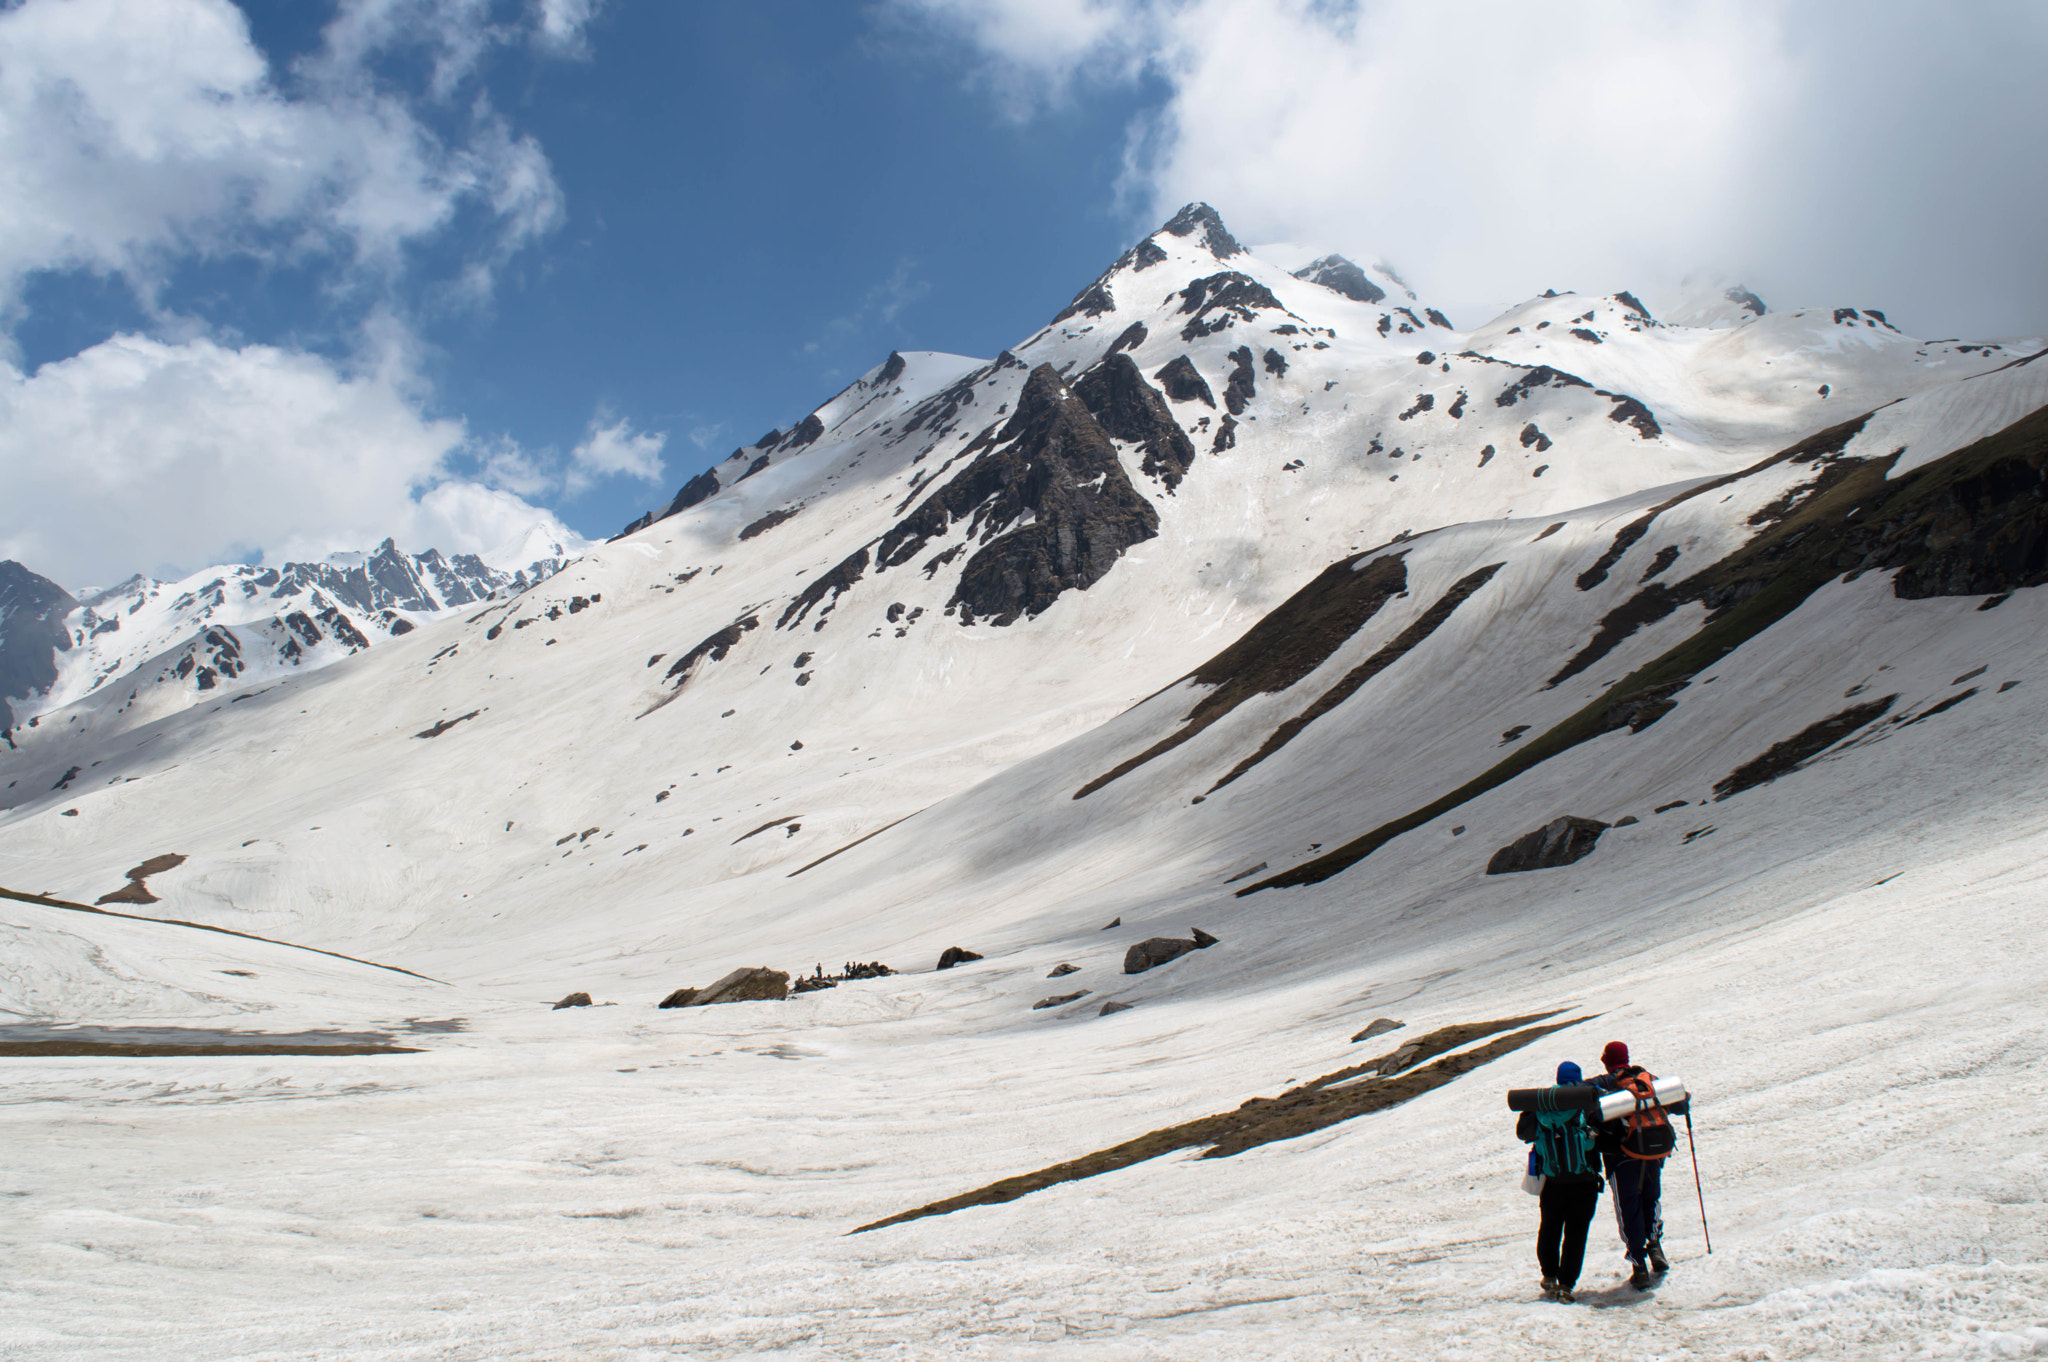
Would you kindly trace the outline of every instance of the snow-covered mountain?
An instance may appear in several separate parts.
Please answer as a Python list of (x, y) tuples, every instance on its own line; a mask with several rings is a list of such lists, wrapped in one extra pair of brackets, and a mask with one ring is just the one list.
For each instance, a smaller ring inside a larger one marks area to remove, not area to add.
[(558, 572), (576, 550), (537, 530), (490, 557), (508, 567), (493, 567), (477, 554), (404, 553), (388, 538), (372, 553), (337, 554), (323, 561), (270, 567), (239, 564), (213, 566), (171, 582), (139, 576), (77, 598), (18, 563), (0, 563), (0, 732), (38, 723), (40, 715), (102, 694), (119, 693), (112, 712), (126, 716), (134, 708), (151, 717), (178, 710), (204, 697), (332, 663), (411, 630), (439, 614), (526, 590)]
[[(163, 1346), (157, 1301), (203, 1270), (220, 1316), (176, 1335), (186, 1353), (434, 1350), (458, 1335), (477, 1355), (687, 1353), (1268, 1356), (1905, 1355), (2034, 1348), (2048, 1243), (2039, 1175), (2046, 779), (2036, 736), (2048, 722), (2048, 343), (1921, 342), (1866, 305), (1775, 311), (1726, 297), (1680, 326), (1629, 295), (1543, 294), (1467, 332), (1382, 266), (1262, 261), (1193, 204), (994, 360), (902, 352), (547, 579), (317, 672), (227, 683), (180, 713), (138, 716), (113, 684), (44, 712), (0, 762), (0, 884), (47, 898), (0, 900), (0, 1000), (27, 1038), (74, 1026), (400, 1037), (424, 1055), (65, 1061), (10, 1077), (26, 1216), (8, 1247), (25, 1268), (0, 1312), (45, 1357)], [(1533, 1305), (1532, 1212), (1500, 1097), (1618, 1035), (1695, 1086), (1716, 1256), (1669, 1173), (1673, 1279), (1640, 1303), (1601, 1259), (1587, 1292), (1630, 1310), (1568, 1317)], [(877, 958), (907, 972), (773, 1001), (659, 1011), (656, 1001), (746, 965), (797, 971)], [(1127, 951), (1198, 927), (1219, 942), (1131, 975)], [(495, 1295), (450, 1294), (448, 1253), (493, 1263)], [(262, 1146), (246, 1178), (219, 1165), (230, 1139)], [(959, 1207), (848, 1238), (846, 1232), (964, 1195)], [(621, 1006), (548, 1010), (573, 989)], [(1354, 1045), (1380, 1014), (1406, 1028)], [(984, 958), (935, 972), (949, 946)]]

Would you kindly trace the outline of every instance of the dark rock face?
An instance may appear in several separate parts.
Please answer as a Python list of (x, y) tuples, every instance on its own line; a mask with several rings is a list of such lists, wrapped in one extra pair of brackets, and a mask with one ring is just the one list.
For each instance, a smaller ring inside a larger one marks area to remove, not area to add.
[[(1716, 802), (1789, 773), (1854, 732), (1888, 713), (1898, 697), (1894, 694), (1856, 705), (1811, 725), (1789, 738), (1775, 744), (1763, 754), (1740, 766), (1714, 786)], [(1929, 715), (1946, 706), (1937, 706)]]
[(1116, 353), (1083, 374), (1071, 387), (1105, 432), (1117, 439), (1140, 446), (1144, 453), (1141, 472), (1161, 480), (1169, 492), (1175, 489), (1195, 458), (1195, 448), (1175, 419), (1157, 390), (1147, 383), (1130, 356)]
[(950, 603), (964, 625), (980, 620), (1000, 626), (1043, 612), (1066, 589), (1084, 590), (1105, 575), (1128, 547), (1157, 535), (1158, 512), (1131, 484), (1108, 437), (1087, 406), (1047, 364), (1028, 375), (1010, 421), (973, 460), (878, 542), (874, 562), (883, 570), (909, 561), (958, 520), (968, 521), (967, 537), (982, 544), (963, 567)]
[(781, 447), (790, 450), (803, 448), (816, 441), (824, 432), (824, 426), (820, 417), (814, 413), (805, 418), (798, 426), (783, 442)]
[(1070, 963), (1062, 963), (1051, 971), (1046, 978), (1058, 978), (1078, 971), (1078, 968)]
[(1097, 1015), (1106, 1016), (1126, 1010), (1130, 1010), (1135, 1005), (1114, 1000), (1107, 1000), (1102, 1005)]
[(1501, 848), (1489, 860), (1485, 874), (1496, 875), (1559, 867), (1574, 863), (1592, 852), (1600, 836), (1610, 825), (1599, 821), (1571, 816), (1563, 816)]
[(1148, 237), (1137, 245), (1131, 253), (1132, 267), (1133, 272), (1138, 272), (1167, 259), (1167, 252)]
[(1183, 679), (1209, 688), (1172, 734), (1081, 787), (1074, 797), (1082, 798), (1184, 742), (1253, 697), (1285, 690), (1308, 675), (1393, 599), (1407, 590), (1407, 575), (1401, 554), (1388, 554), (1355, 568), (1356, 558), (1334, 563), (1228, 647)]
[(876, 377), (875, 386), (887, 385), (900, 378), (907, 369), (907, 361), (900, 352), (892, 351), (887, 361)]
[(1088, 995), (1091, 990), (1081, 990), (1070, 994), (1050, 996), (1041, 1000), (1033, 1005), (1033, 1010), (1041, 1010), (1063, 1005), (1075, 1001)]
[[(722, 489), (716, 470), (708, 469), (686, 482), (665, 509), (657, 513), (651, 511), (633, 521), (612, 538), (615, 542), (656, 522), (678, 514), (710, 498)], [(771, 438), (779, 436), (779, 432), (771, 432)]]
[(1124, 974), (1135, 975), (1169, 962), (1193, 950), (1204, 949), (1218, 943), (1218, 939), (1196, 928), (1189, 939), (1157, 937), (1134, 944), (1127, 952), (1124, 964)]
[(1726, 300), (1737, 305), (1754, 316), (1766, 315), (1767, 309), (1766, 304), (1756, 295), (1744, 287), (1738, 285), (1725, 290), (1723, 295)]
[(1097, 280), (1075, 297), (1071, 303), (1051, 320), (1056, 325), (1078, 315), (1093, 317), (1114, 310), (1115, 306), (1113, 295), (1102, 280)]
[(1363, 303), (1379, 303), (1387, 297), (1385, 291), (1374, 284), (1359, 266), (1340, 255), (1328, 255), (1320, 258), (1294, 273), (1294, 277), (1329, 288), (1347, 297)]
[(1233, 416), (1242, 414), (1246, 406), (1255, 395), (1256, 389), (1253, 354), (1249, 346), (1244, 346), (1230, 354), (1234, 367), (1227, 383), (1224, 398), (1227, 411)]
[(1141, 322), (1134, 322), (1112, 343), (1107, 354), (1113, 355), (1121, 351), (1134, 349), (1143, 343), (1148, 334), (1146, 326)]
[(687, 682), (700, 663), (707, 659), (714, 661), (722, 660), (746, 632), (759, 626), (759, 617), (749, 615), (718, 631), (684, 654), (669, 668), (664, 679), (674, 681), (677, 689)]
[(1275, 310), (1292, 316), (1265, 286), (1240, 273), (1227, 271), (1192, 281), (1179, 295), (1183, 299), (1179, 312), (1192, 317), (1181, 333), (1185, 342), (1226, 329), (1239, 321), (1254, 321), (1259, 310)]
[(936, 966), (938, 970), (950, 969), (957, 965), (983, 959), (983, 955), (957, 946), (948, 948), (942, 953)]
[(1212, 409), (1217, 406), (1212, 391), (1186, 354), (1182, 354), (1171, 361), (1154, 374), (1168, 396), (1175, 402), (1199, 400)]
[(1178, 237), (1198, 236), (1202, 244), (1220, 260), (1242, 253), (1244, 249), (1229, 232), (1214, 209), (1205, 203), (1196, 202), (1184, 206), (1161, 230)]
[(662, 1009), (678, 1008), (691, 1005), (700, 990), (684, 987), (675, 990), (656, 1005)]
[(70, 650), (72, 642), (64, 619), (79, 604), (66, 590), (15, 561), (0, 562), (0, 730), (13, 728), (13, 714), (6, 700), (45, 695), (58, 678), (56, 654)]
[(861, 579), (869, 564), (869, 550), (863, 547), (826, 573), (816, 578), (793, 599), (776, 624), (779, 630), (801, 622), (814, 606), (825, 603), (814, 628), (821, 628), (839, 596)]
[(803, 509), (800, 505), (782, 508), (772, 511), (743, 527), (737, 535), (742, 542), (758, 536), (795, 517)]
[(667, 507), (657, 519), (665, 519), (701, 503), (717, 493), (721, 488), (715, 469), (706, 469), (683, 485)]
[(589, 993), (580, 991), (571, 993), (552, 1005), (552, 1010), (561, 1010), (567, 1008), (593, 1006), (593, 999)]

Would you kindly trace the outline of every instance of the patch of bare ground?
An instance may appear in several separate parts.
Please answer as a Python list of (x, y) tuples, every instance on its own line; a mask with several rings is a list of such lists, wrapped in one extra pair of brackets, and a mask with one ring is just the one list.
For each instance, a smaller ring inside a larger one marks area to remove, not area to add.
[[(1115, 1171), (1183, 1149), (1205, 1147), (1204, 1158), (1227, 1157), (1270, 1142), (1307, 1135), (1356, 1117), (1396, 1107), (1584, 1018), (1537, 1026), (1528, 1025), (1559, 1015), (1554, 1011), (1506, 1019), (1457, 1025), (1436, 1030), (1392, 1053), (1331, 1073), (1272, 1098), (1250, 1098), (1237, 1109), (1158, 1130), (1079, 1158), (1005, 1180), (861, 1226), (851, 1233), (861, 1233), (974, 1206), (1000, 1204), (1056, 1184)], [(1411, 1051), (1401, 1072), (1339, 1087), (1331, 1086), (1390, 1066), (1403, 1051)], [(1513, 1027), (1525, 1028), (1452, 1055), (1460, 1046)]]

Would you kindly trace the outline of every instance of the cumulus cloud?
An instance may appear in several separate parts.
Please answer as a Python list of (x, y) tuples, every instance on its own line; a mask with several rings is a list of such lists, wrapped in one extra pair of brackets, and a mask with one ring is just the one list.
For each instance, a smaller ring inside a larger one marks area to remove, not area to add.
[(1318, 242), (1363, 260), (1381, 255), (1401, 266), (1418, 289), (1465, 323), (1544, 288), (1651, 289), (1704, 266), (1737, 273), (1777, 305), (1848, 303), (1891, 307), (1926, 330), (2009, 333), (2048, 326), (2048, 260), (2033, 241), (2048, 191), (2036, 168), (2048, 160), (2048, 10), (2024, 0), (1870, 8), (1847, 0), (1707, 0), (1686, 6), (1603, 3), (1564, 8), (1498, 0), (1061, 0), (893, 0), (893, 13), (968, 46), (1010, 109), (1020, 89), (1053, 99), (1073, 81), (1155, 79), (1166, 92), (1129, 130), (1123, 192), (1135, 227), (1152, 225), (1190, 198), (1212, 201), (1242, 237)]
[(226, 0), (31, 0), (0, 12), (0, 102), (0, 311), (17, 308), (22, 284), (37, 271), (87, 270), (124, 276), (147, 301), (176, 262), (232, 252), (285, 260), (325, 253), (360, 271), (394, 272), (410, 245), (445, 230), (468, 205), (489, 214), (492, 224), (471, 276), (557, 225), (562, 197), (543, 152), (478, 101), (465, 139), (451, 144), (431, 133), (399, 95), (376, 88), (365, 63), (402, 39), (436, 45), (436, 84), (458, 81), (477, 60), (474, 35), (457, 21), (477, 5), (366, 0), (342, 7), (319, 54), (306, 63), (303, 93), (288, 96), (275, 82), (240, 10)]
[(375, 365), (349, 372), (318, 356), (262, 345), (227, 347), (205, 339), (175, 343), (124, 334), (29, 374), (0, 364), (0, 536), (0, 558), (15, 558), (71, 587), (102, 584), (164, 565), (191, 569), (260, 549), (272, 561), (367, 547), (390, 534), (413, 547), (484, 553), (539, 522), (571, 544), (580, 541), (557, 520), (471, 467), (476, 461), (462, 423), (425, 414), (403, 352), (387, 348)]
[(621, 475), (652, 483), (660, 482), (664, 474), (661, 455), (668, 436), (659, 432), (634, 432), (628, 420), (621, 418), (605, 424), (601, 415), (592, 417), (585, 439), (572, 450), (566, 477), (566, 489), (571, 496), (584, 491), (602, 477)]
[(580, 55), (584, 51), (585, 31), (599, 9), (599, 0), (537, 0), (534, 33), (537, 42), (560, 53)]

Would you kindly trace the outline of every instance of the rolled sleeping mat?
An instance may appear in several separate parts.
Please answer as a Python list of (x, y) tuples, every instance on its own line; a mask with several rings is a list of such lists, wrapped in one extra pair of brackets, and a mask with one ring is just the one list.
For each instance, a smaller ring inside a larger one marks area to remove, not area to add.
[(1598, 1111), (1602, 1092), (1590, 1084), (1578, 1084), (1529, 1089), (1509, 1090), (1507, 1094), (1507, 1106), (1513, 1112), (1578, 1110), (1591, 1114)]
[[(1626, 1090), (1603, 1091), (1589, 1083), (1507, 1091), (1507, 1106), (1513, 1112), (1579, 1110), (1598, 1123), (1616, 1119), (1634, 1110), (1637, 1097)], [(1677, 1114), (1684, 1114), (1689, 1094), (1681, 1078), (1667, 1077), (1655, 1080), (1653, 1090), (1660, 1105)]]
[[(1598, 1105), (1598, 1119), (1603, 1122), (1620, 1118), (1634, 1111), (1638, 1100), (1635, 1094), (1625, 1090), (1618, 1090), (1601, 1095)], [(1689, 1093), (1683, 1081), (1676, 1077), (1662, 1077), (1654, 1080), (1653, 1090), (1657, 1103), (1669, 1110), (1677, 1108), (1681, 1115), (1684, 1109), (1681, 1105), (1689, 1099)]]

